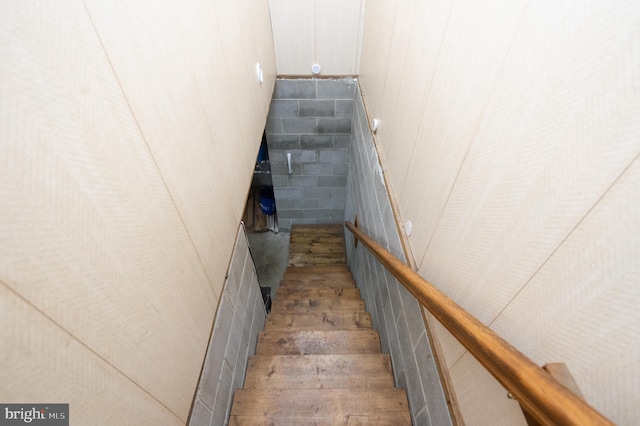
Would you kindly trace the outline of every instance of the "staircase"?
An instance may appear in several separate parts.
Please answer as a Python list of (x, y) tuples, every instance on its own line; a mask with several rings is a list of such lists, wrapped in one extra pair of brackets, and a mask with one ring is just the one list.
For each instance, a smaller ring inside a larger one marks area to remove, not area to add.
[(255, 356), (249, 360), (243, 389), (235, 391), (229, 424), (234, 426), (275, 425), (297, 426), (302, 425), (412, 425), (405, 390), (394, 387), (390, 356), (381, 353), (379, 334), (371, 328), (371, 319), (346, 263), (343, 225), (293, 225), (291, 233), (289, 264), (279, 288), (263, 332), (259, 334)]

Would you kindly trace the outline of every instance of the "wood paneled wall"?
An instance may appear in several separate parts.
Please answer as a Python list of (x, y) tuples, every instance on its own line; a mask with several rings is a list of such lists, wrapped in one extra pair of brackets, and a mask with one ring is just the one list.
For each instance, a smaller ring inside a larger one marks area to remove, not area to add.
[(322, 69), (321, 75), (356, 75), (358, 71), (362, 30), (362, 21), (364, 16), (365, 0), (270, 0), (271, 17), (277, 62), (278, 75), (311, 75), (312, 64), (319, 64)]
[[(112, 2), (88, 1), (7, 1), (0, 6), (0, 198), (0, 366), (0, 402), (70, 402), (72, 424), (181, 424), (187, 421), (249, 185), (275, 81), (276, 72), (268, 3), (245, 0)], [(260, 85), (256, 76), (256, 63), (261, 62), (266, 79)]]
[[(377, 141), (403, 221), (411, 220), (414, 229), (409, 241), (421, 274), (538, 363), (566, 361), (588, 401), (618, 424), (634, 424), (640, 414), (640, 344), (636, 336), (640, 321), (640, 159), (640, 4), (633, 1), (494, 2), (398, 0), (387, 2), (369, 0), (366, 9), (359, 78), (370, 117), (380, 119)], [(439, 332), (448, 365), (467, 424), (513, 424), (522, 420), (516, 403), (507, 399), (506, 393), (443, 328)]]

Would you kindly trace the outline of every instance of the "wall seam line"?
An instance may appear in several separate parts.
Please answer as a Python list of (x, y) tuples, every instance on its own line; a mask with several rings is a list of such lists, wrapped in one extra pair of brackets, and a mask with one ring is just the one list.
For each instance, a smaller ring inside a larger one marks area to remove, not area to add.
[[(415, 159), (415, 155), (416, 147), (418, 143), (417, 139), (421, 133), (425, 121), (424, 117), (428, 102), (431, 94), (431, 90), (434, 82), (442, 52), (451, 17), (453, 8), (455, 3), (453, 1), (450, 7), (442, 37), (432, 76), (429, 85), (425, 99), (424, 105), (421, 110), (421, 115), (422, 119), (417, 133), (415, 142), (411, 150), (411, 160)], [(412, 168), (413, 161), (411, 161), (400, 186), (402, 193), (398, 195), (401, 200), (404, 200), (404, 195), (406, 190), (406, 186), (409, 175)], [(404, 78), (404, 69), (403, 74), (402, 78)], [(412, 28), (412, 35), (413, 33), (413, 26)]]
[[(495, 89), (502, 73), (506, 62), (510, 55), (515, 41), (523, 25), (521, 25), (528, 8), (528, 1), (520, 18), (520, 23), (511, 40), (507, 51), (501, 65), (492, 88), (491, 89), (491, 93), (486, 102), (479, 120), (475, 129), (475, 135), (468, 145), (455, 177), (437, 220), (433, 232), (430, 237), (423, 255), (420, 261), (419, 266), (421, 267), (423, 263), (434, 237), (438, 231), (442, 218), (447, 207), (454, 190), (472, 147), (477, 138), (479, 128), (485, 119), (485, 112), (492, 99), (495, 94)], [(415, 156), (415, 150), (412, 154)]]
[(625, 174), (640, 157), (640, 151), (633, 158), (623, 169), (619, 175), (613, 179), (613, 180), (580, 219), (576, 223), (562, 240), (558, 244), (545, 260), (540, 265), (513, 296), (505, 305), (501, 311), (489, 322), (488, 327), (490, 327), (514, 301), (518, 296), (536, 276), (541, 269), (548, 263), (555, 254), (573, 234), (599, 204), (602, 200)]
[(92, 16), (84, 0), (83, 5), (100, 44), (116, 81), (133, 119), (135, 122), (141, 137), (153, 162), (170, 199), (187, 235), (209, 284), (209, 288), (215, 298), (216, 293), (212, 279), (209, 275), (204, 263), (190, 232), (186, 224), (182, 214), (168, 186), (165, 178), (161, 170), (134, 111), (118, 75), (112, 62), (108, 52), (98, 31)]
[(140, 384), (123, 371), (117, 367), (112, 363), (67, 329), (14, 288), (7, 284), (4, 280), (0, 280), (0, 284), (4, 286), (17, 297), (69, 336), (83, 347), (93, 354), (99, 359), (119, 373), (128, 380), (158, 403), (168, 410), (172, 414), (181, 421), (186, 421)]

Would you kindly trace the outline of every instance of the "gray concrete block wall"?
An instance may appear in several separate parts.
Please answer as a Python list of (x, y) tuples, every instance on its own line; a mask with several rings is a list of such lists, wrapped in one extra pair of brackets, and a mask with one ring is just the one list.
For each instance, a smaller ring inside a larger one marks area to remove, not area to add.
[[(347, 254), (349, 266), (361, 291), (375, 328), (379, 331), (383, 351), (391, 354), (396, 386), (407, 389), (413, 424), (438, 426), (452, 423), (441, 383), (418, 302), (362, 245), (354, 248), (352, 235), (347, 231)], [(353, 110), (353, 131), (349, 157), (347, 177), (345, 219), (353, 221), (357, 213), (359, 226), (376, 241), (404, 262), (404, 255), (384, 181), (381, 167), (369, 128), (361, 96), (357, 88)]]
[[(266, 130), (279, 226), (283, 230), (288, 230), (295, 223), (341, 223), (344, 217), (345, 201), (356, 84), (353, 78), (338, 79), (281, 79), (277, 80), (267, 122)], [(292, 174), (288, 174), (287, 153), (292, 153)]]
[(249, 252), (245, 231), (241, 226), (237, 237), (236, 244), (219, 304), (213, 330), (196, 394), (189, 424), (193, 426), (227, 425), (234, 391), (243, 387), (248, 358), (255, 354), (258, 333), (264, 328), (266, 313), (253, 261)]

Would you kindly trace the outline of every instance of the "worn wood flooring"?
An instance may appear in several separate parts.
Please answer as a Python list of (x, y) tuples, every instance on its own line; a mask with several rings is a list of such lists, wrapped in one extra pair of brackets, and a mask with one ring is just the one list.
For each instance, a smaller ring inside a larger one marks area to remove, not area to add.
[(412, 425), (405, 389), (395, 389), (390, 357), (381, 353), (379, 334), (371, 328), (371, 319), (347, 266), (342, 225), (294, 225), (291, 234), (289, 263), (267, 319), (264, 331), (259, 334), (255, 356), (249, 360), (243, 389), (235, 391), (229, 424), (234, 426), (277, 425), (287, 426), (310, 425), (380, 425), (384, 426)]

